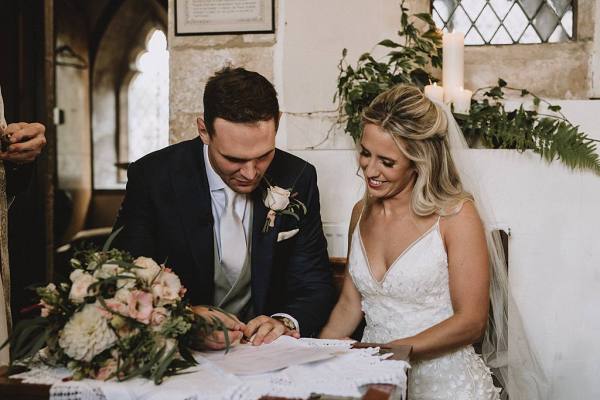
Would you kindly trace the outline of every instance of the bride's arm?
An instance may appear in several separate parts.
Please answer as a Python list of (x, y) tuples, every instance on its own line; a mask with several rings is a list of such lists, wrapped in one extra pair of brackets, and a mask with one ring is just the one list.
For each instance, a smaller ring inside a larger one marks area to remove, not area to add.
[(343, 287), (340, 297), (330, 316), (328, 321), (319, 336), (321, 338), (336, 339), (348, 337), (353, 333), (361, 321), (363, 316), (361, 308), (361, 300), (360, 295), (346, 269)]
[(412, 337), (403, 338), (392, 342), (392, 344), (409, 344), (413, 346), (412, 359), (425, 359), (432, 358), (465, 345), (477, 342), (485, 332), (488, 314), (489, 302), (489, 277), (487, 248), (483, 226), (474, 205), (470, 202), (466, 202), (459, 213), (451, 217), (445, 218), (442, 231), (448, 255), (449, 285), (454, 315), (447, 319)]
[[(362, 320), (363, 315), (361, 305), (361, 297), (351, 278), (348, 269), (347, 265), (344, 280), (340, 297), (330, 316), (328, 321), (318, 337), (323, 338), (338, 338), (349, 337), (354, 331)], [(363, 206), (363, 202), (359, 201), (354, 207), (352, 212), (348, 235), (348, 256), (350, 252), (352, 235), (362, 212)]]

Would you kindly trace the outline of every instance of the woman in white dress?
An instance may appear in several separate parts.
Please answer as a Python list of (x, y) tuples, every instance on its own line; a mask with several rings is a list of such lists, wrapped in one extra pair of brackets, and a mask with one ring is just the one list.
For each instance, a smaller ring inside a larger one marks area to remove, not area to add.
[(365, 315), (366, 323), (363, 341), (413, 346), (412, 367), (408, 384), (409, 398), (413, 400), (428, 399), (498, 399), (500, 390), (493, 385), (491, 373), (472, 346), (485, 332), (488, 317), (490, 276), (488, 266), (488, 254), (483, 226), (470, 194), (465, 192), (449, 151), (446, 114), (414, 87), (400, 85), (378, 96), (363, 113), (364, 130), (360, 143), (359, 164), (366, 181), (367, 191), (365, 198), (354, 206), (350, 231), (348, 269), (340, 298), (321, 334), (321, 338), (340, 338), (350, 336)]

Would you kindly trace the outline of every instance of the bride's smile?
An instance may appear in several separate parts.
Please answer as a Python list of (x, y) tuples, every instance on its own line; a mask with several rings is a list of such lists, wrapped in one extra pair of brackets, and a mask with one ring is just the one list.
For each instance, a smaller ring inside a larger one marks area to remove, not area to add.
[(403, 153), (400, 149), (397, 143), (391, 135), (375, 124), (366, 124), (361, 141), (361, 149), (359, 157), (359, 164), (365, 178), (368, 189), (369, 195), (381, 199), (387, 199), (393, 197), (402, 192), (410, 191), (415, 173), (412, 163)]

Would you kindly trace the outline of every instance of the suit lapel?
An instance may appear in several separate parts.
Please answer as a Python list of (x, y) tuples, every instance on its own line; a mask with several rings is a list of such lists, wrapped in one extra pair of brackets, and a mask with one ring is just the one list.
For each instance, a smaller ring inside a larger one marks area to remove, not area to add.
[(213, 281), (214, 248), (213, 221), (210, 194), (204, 161), (203, 145), (200, 139), (194, 139), (190, 147), (190, 151), (184, 155), (182, 160), (171, 171), (171, 180), (175, 194), (175, 199), (184, 234), (193, 258), (193, 264), (194, 275), (199, 275), (197, 281), (201, 286), (195, 298), (204, 302), (212, 301), (214, 288)]
[[(252, 294), (254, 306), (254, 313), (259, 314), (264, 313), (265, 305), (267, 299), (269, 286), (272, 273), (274, 248), (276, 243), (277, 233), (280, 228), (281, 218), (276, 218), (274, 227), (270, 228), (268, 232), (262, 232), (267, 216), (268, 210), (264, 204), (263, 199), (267, 186), (264, 179), (257, 189), (252, 193), (253, 203), (252, 246), (251, 258), (252, 286)], [(265, 175), (271, 184), (279, 185), (280, 175), (286, 169), (281, 165), (281, 158), (276, 150), (275, 156)]]
[(264, 205), (262, 197), (264, 189), (261, 184), (258, 189), (253, 192), (253, 212), (252, 235), (251, 267), (252, 287), (252, 295), (254, 306), (254, 310), (256, 314), (262, 314), (264, 309), (269, 286), (273, 259), (273, 248), (275, 241), (275, 233), (276, 229), (272, 228), (266, 233), (262, 232), (268, 210)]

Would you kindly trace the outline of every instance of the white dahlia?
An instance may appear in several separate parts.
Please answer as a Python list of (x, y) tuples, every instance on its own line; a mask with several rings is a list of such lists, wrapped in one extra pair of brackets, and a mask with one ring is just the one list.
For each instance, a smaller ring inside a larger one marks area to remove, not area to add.
[(107, 321), (102, 315), (96, 304), (86, 304), (82, 310), (74, 314), (66, 324), (59, 337), (59, 344), (68, 356), (76, 360), (90, 362), (94, 357), (110, 347), (117, 341), (117, 337), (108, 325)]

